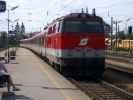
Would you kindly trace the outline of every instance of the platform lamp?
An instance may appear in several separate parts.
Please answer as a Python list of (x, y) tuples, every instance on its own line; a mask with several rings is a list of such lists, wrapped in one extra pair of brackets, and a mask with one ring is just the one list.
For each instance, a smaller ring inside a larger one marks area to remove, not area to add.
[(16, 6), (12, 7), (12, 8), (7, 10), (8, 12), (8, 20), (7, 18), (8, 22), (8, 28), (7, 41), (7, 63), (9, 63), (9, 32), (10, 28), (9, 30), (10, 18), (10, 11), (13, 11), (19, 7), (20, 6)]

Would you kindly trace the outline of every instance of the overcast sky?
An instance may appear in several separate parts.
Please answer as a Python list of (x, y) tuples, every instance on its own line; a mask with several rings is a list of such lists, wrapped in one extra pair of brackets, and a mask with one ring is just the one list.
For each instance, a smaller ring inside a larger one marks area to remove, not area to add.
[[(42, 30), (46, 23), (49, 23), (56, 18), (63, 15), (67, 14), (71, 12), (80, 12), (81, 10), (81, 8), (85, 8), (88, 7), (89, 11), (89, 13), (91, 13), (91, 9), (96, 8), (96, 12), (99, 16), (103, 17), (103, 19), (109, 23), (110, 23), (110, 17), (113, 16), (115, 20), (120, 20), (124, 21), (121, 24), (121, 28), (124, 28), (125, 26), (125, 20), (129, 18), (133, 17), (133, 0), (6, 0), (7, 2), (7, 9), (10, 9), (15, 6), (19, 6), (16, 10), (12, 11), (10, 11), (10, 19), (13, 21), (17, 19), (20, 19), (17, 21), (21, 24), (23, 22), (24, 22), (26, 29), (27, 32), (32, 32)], [(0, 31), (7, 31), (7, 12), (3, 13), (0, 13)], [(128, 22), (128, 25), (132, 25), (133, 27), (133, 19)], [(10, 25), (14, 25), (17, 23), (15, 22), (11, 23), (10, 24)]]

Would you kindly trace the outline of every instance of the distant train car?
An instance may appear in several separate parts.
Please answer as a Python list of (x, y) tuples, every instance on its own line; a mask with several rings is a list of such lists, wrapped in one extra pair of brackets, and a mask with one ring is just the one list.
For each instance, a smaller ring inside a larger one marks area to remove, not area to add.
[(133, 40), (130, 40), (126, 39), (128, 40), (122, 40), (120, 46), (121, 44), (121, 48), (123, 48), (127, 49), (132, 48), (133, 50)]
[[(124, 49), (122, 50), (126, 49), (124, 50), (133, 49), (133, 40), (125, 39), (126, 40), (117, 39), (117, 42), (116, 39), (113, 39), (112, 42), (112, 47), (115, 48)], [(111, 47), (111, 39), (107, 38), (105, 40), (105, 44), (107, 49)]]
[(44, 37), (44, 32), (40, 32), (42, 33), (37, 33), (36, 35), (32, 37), (27, 39), (21, 40), (21, 46), (24, 47), (28, 48), (34, 51), (39, 54), (43, 53), (42, 52), (43, 43)]
[[(104, 27), (102, 18), (98, 17), (99, 16), (92, 15), (85, 13), (72, 13), (70, 14), (62, 17), (55, 20), (50, 24), (48, 25), (46, 30), (42, 33), (39, 33), (35, 36), (29, 39), (23, 40), (21, 40), (21, 45), (26, 47), (27, 46), (27, 44), (30, 49), (34, 50), (43, 56), (48, 59), (48, 60), (58, 71), (67, 76), (78, 77), (91, 77), (100, 78), (102, 75), (104, 71), (105, 65), (105, 58), (104, 54), (105, 44), (105, 40)], [(39, 49), (35, 48), (37, 47), (41, 48)], [(38, 39), (38, 44), (37, 42)]]

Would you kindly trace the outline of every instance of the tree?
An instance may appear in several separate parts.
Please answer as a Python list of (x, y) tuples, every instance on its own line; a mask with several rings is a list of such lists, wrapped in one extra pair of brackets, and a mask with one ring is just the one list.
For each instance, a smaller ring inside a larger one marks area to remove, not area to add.
[(25, 27), (22, 21), (21, 28), (21, 34), (25, 34)]
[(16, 27), (15, 25), (15, 30), (16, 34), (20, 34), (20, 30), (21, 31), (19, 23), (17, 21)]
[(16, 44), (19, 44), (19, 40), (21, 39), (21, 33), (20, 35), (21, 29), (19, 24), (18, 21), (15, 27), (16, 40)]
[(0, 48), (4, 48), (7, 47), (7, 33), (5, 32), (0, 32)]

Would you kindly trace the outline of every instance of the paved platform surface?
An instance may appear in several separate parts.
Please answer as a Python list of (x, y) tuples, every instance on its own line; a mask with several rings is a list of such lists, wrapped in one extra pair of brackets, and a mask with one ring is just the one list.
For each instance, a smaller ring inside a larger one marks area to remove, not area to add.
[(22, 48), (19, 48), (17, 52), (17, 58), (15, 61), (11, 61), (10, 64), (6, 64), (6, 66), (13, 79), (14, 82), (19, 89), (20, 87), (20, 91), (16, 91), (15, 93), (7, 93), (5, 88), (0, 88), (0, 100), (92, 100), (82, 92), (76, 87), (73, 85), (66, 79), (58, 73), (55, 70), (45, 63), (34, 54), (30, 51)]

